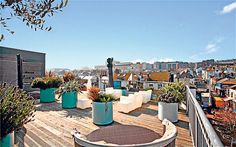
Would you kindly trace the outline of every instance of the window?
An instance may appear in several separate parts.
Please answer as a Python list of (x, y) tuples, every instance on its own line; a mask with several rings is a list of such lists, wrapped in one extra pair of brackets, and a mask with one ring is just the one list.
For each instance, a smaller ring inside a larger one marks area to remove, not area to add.
[(153, 87), (153, 84), (149, 84), (149, 87)]

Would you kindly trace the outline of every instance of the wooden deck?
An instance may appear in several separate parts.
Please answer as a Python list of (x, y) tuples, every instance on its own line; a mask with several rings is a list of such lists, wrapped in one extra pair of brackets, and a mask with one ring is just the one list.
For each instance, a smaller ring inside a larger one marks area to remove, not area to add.
[[(83, 134), (88, 134), (102, 126), (97, 126), (92, 123), (91, 109), (87, 109), (83, 110), (79, 109), (61, 109), (61, 102), (56, 102), (52, 103), (40, 104), (36, 105), (37, 109), (35, 116), (35, 120), (27, 124), (24, 129), (20, 130), (17, 134), (16, 139), (18, 143), (18, 146), (35, 147), (41, 146), (46, 147), (53, 147), (51, 146), (59, 147), (64, 146), (69, 147), (74, 145), (73, 139), (71, 135), (71, 129), (76, 128)], [(111, 125), (128, 124), (142, 126), (153, 130), (157, 132), (162, 135), (163, 131), (163, 126), (160, 121), (157, 117), (157, 105), (151, 102), (147, 104), (145, 104), (140, 108), (134, 111), (129, 114), (120, 113), (116, 111), (116, 101), (114, 107), (114, 123)], [(188, 125), (188, 119), (183, 112), (179, 112), (179, 122), (175, 124), (178, 129), (178, 136), (176, 141), (176, 145), (180, 147), (189, 147), (193, 146), (192, 143), (191, 136), (189, 136)]]

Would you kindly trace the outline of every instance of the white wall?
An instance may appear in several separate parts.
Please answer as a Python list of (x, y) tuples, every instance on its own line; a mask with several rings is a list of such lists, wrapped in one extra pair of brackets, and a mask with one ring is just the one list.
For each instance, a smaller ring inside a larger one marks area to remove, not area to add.
[(236, 90), (230, 89), (229, 92), (229, 96), (230, 98), (234, 98), (235, 102), (236, 100)]

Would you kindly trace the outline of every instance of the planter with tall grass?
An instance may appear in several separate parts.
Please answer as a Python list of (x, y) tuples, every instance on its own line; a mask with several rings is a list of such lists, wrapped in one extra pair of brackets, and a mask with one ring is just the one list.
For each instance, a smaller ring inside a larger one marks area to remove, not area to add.
[(112, 95), (102, 94), (99, 93), (100, 89), (96, 87), (92, 87), (89, 89), (88, 96), (93, 102), (92, 105), (92, 115), (93, 123), (97, 125), (108, 125), (112, 123), (113, 121), (113, 105), (112, 100), (113, 102), (114, 98)]
[(58, 87), (62, 84), (62, 79), (58, 77), (54, 76), (53, 77), (49, 77), (37, 78), (33, 80), (32, 85), (31, 83), (32, 88), (40, 88), (40, 101), (41, 103), (45, 103), (54, 102), (55, 100), (55, 92)]
[(60, 94), (59, 97), (62, 97), (62, 108), (76, 108), (77, 100), (77, 94), (81, 92), (80, 87), (81, 87), (79, 83), (77, 82), (79, 81), (69, 81), (62, 84), (59, 88), (57, 92)]

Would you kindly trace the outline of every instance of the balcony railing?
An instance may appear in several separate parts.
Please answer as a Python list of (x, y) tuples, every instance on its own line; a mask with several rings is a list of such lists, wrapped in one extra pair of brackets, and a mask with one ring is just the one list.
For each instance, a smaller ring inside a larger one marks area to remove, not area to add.
[(201, 107), (197, 101), (193, 94), (188, 86), (186, 86), (187, 88), (187, 113), (189, 117), (189, 125), (190, 131), (193, 141), (194, 146), (197, 147), (222, 147), (224, 146), (215, 131), (213, 127), (207, 118)]

